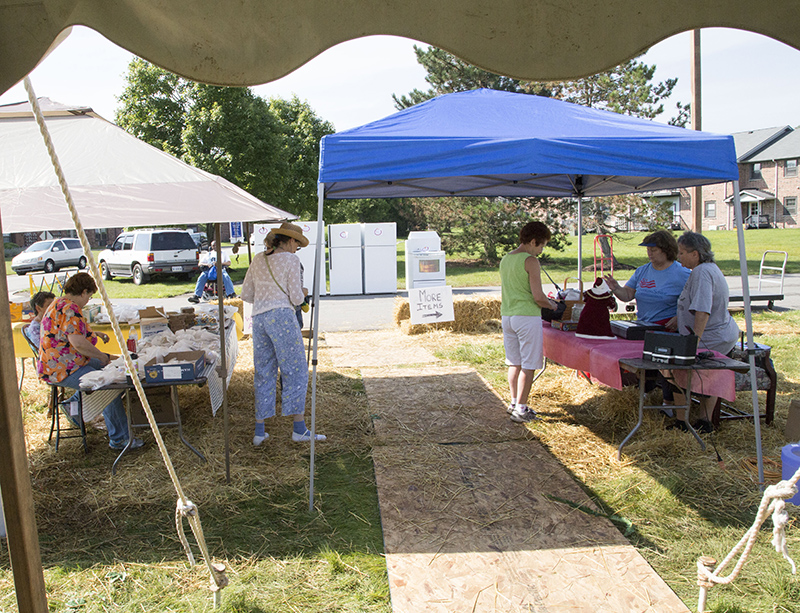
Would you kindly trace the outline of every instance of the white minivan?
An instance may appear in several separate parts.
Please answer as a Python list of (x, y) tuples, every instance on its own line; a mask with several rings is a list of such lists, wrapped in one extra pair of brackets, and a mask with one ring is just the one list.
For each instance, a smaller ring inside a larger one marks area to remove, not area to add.
[(32, 244), (24, 251), (13, 258), (11, 264), (11, 269), (19, 275), (23, 275), (28, 272), (40, 270), (50, 273), (69, 266), (77, 266), (81, 269), (86, 268), (87, 262), (79, 239), (64, 238), (41, 241)]
[(124, 232), (118, 236), (113, 244), (99, 254), (98, 259), (103, 278), (107, 280), (113, 277), (131, 277), (137, 286), (146, 282), (154, 275), (177, 275), (189, 281), (199, 273), (199, 251), (189, 232), (176, 229), (149, 229)]

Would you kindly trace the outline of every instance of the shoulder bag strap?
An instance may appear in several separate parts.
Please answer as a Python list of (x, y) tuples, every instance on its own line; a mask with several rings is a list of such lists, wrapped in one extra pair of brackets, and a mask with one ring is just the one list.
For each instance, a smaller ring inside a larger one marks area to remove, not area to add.
[(271, 268), (269, 261), (269, 256), (265, 254), (265, 258), (267, 265), (267, 267), (273, 280), (277, 286), (287, 297), (292, 307), (297, 307), (292, 302), (290, 297), (288, 293), (280, 284), (277, 280)]

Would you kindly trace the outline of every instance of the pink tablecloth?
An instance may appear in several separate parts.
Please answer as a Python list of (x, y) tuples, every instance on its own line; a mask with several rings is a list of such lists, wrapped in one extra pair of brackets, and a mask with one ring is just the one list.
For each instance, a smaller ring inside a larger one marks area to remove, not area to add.
[[(619, 363), (619, 359), (642, 357), (643, 341), (634, 341), (617, 338), (613, 340), (592, 340), (576, 337), (574, 332), (566, 332), (554, 329), (545, 321), (543, 325), (544, 339), (544, 354), (550, 360), (566, 367), (585, 372), (601, 383), (616, 389), (623, 389)], [(734, 373), (729, 370), (701, 370), (695, 372), (692, 378), (692, 391), (699, 393), (721, 397), (731, 401), (735, 400), (735, 382)], [(676, 371), (676, 378), (680, 384), (685, 379), (685, 371)]]

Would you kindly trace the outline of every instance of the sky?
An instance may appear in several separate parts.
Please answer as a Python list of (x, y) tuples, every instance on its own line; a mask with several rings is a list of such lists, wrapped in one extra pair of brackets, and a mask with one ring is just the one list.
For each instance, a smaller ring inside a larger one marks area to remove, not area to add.
[[(730, 133), (783, 125), (800, 126), (800, 51), (761, 35), (737, 30), (713, 28), (702, 31), (702, 128), (709, 132)], [(263, 97), (277, 96), (288, 98), (294, 94), (307, 101), (320, 117), (333, 123), (338, 131), (376, 120), (395, 112), (391, 94), (404, 94), (415, 88), (428, 89), (424, 71), (415, 59), (412, 40), (389, 36), (372, 36), (343, 43), (321, 54), (289, 75), (271, 83), (254, 87), (255, 92)], [(71, 35), (32, 72), (31, 79), (36, 95), (64, 103), (89, 106), (106, 119), (113, 121), (117, 100), (124, 88), (124, 76), (132, 55), (88, 28), (75, 27)], [(688, 103), (690, 99), (690, 67), (691, 35), (683, 33), (662, 41), (649, 50), (643, 61), (657, 66), (655, 80), (677, 77), (679, 82), (658, 121), (666, 122), (677, 113), (676, 102)], [(0, 97), (0, 105), (28, 100), (20, 83)]]

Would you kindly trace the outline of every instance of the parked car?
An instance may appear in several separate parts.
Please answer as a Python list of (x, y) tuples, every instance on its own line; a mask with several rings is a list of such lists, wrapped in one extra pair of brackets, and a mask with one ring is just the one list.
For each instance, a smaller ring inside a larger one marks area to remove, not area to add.
[(147, 229), (125, 232), (119, 235), (113, 244), (99, 254), (98, 259), (103, 278), (107, 280), (113, 277), (131, 277), (137, 286), (146, 282), (154, 275), (178, 275), (188, 280), (199, 274), (199, 251), (189, 232), (182, 230)]
[(69, 266), (76, 266), (81, 269), (86, 268), (87, 260), (79, 240), (66, 238), (41, 241), (32, 244), (25, 251), (12, 258), (11, 269), (19, 275), (23, 275), (28, 272), (41, 270), (50, 273)]
[(770, 228), (771, 226), (768, 215), (762, 215), (752, 215), (748, 216), (745, 220), (745, 229), (759, 229)]
[(207, 248), (208, 246), (207, 236), (205, 232), (189, 232), (196, 245), (198, 249), (202, 250)]

